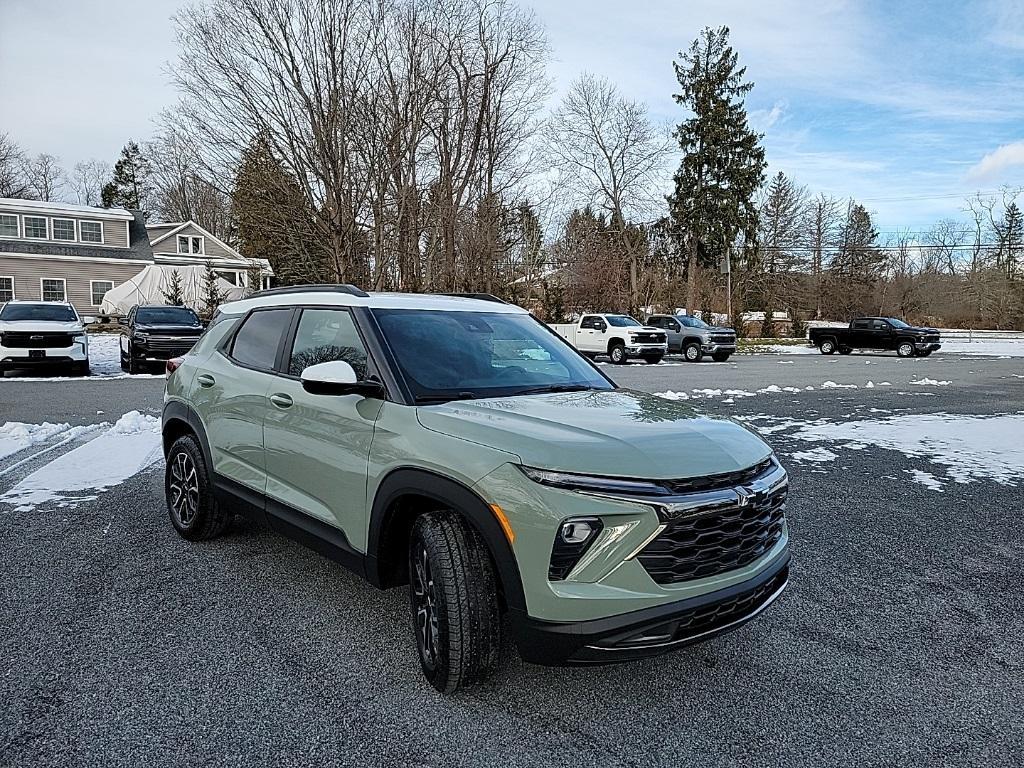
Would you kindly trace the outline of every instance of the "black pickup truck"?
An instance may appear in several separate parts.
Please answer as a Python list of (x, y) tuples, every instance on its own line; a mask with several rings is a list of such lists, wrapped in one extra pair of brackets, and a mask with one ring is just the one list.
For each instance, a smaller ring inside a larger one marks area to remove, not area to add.
[(938, 329), (911, 326), (896, 318), (874, 317), (865, 317), (852, 320), (848, 328), (810, 328), (809, 333), (810, 343), (818, 348), (822, 354), (830, 355), (836, 352), (848, 355), (853, 349), (895, 350), (900, 357), (927, 356), (941, 347)]
[(118, 322), (124, 326), (120, 341), (120, 362), (122, 370), (135, 374), (142, 368), (153, 363), (163, 363), (168, 359), (186, 354), (196, 342), (205, 329), (201, 321), (192, 309), (179, 306), (151, 305), (134, 306), (125, 317)]

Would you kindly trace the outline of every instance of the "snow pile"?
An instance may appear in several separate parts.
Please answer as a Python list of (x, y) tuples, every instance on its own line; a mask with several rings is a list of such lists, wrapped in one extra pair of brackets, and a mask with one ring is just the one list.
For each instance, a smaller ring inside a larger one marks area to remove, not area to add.
[(833, 389), (837, 388), (854, 389), (858, 386), (854, 384), (840, 384), (830, 380), (823, 383), (822, 385), (822, 389)]
[(932, 490), (939, 492), (944, 492), (941, 479), (930, 473), (915, 469), (903, 471), (910, 475), (913, 481), (922, 485)]
[(947, 380), (945, 381), (940, 381), (926, 377), (919, 380), (913, 380), (909, 382), (912, 385), (949, 386), (952, 382)]
[(777, 345), (752, 345), (751, 351), (759, 353), (784, 354), (789, 354), (793, 355), (800, 354), (820, 354), (819, 350), (815, 347), (807, 345)]
[(69, 424), (65, 423), (57, 424), (46, 422), (39, 424), (30, 424), (18, 422), (7, 422), (0, 426), (0, 460), (31, 446), (42, 442), (59, 433), (69, 429)]
[(73, 506), (79, 502), (97, 498), (97, 494), (123, 482), (161, 459), (162, 455), (160, 420), (156, 417), (133, 411), (125, 414), (112, 426), (96, 438), (60, 456), (29, 475), (0, 497), (0, 503), (15, 505), (18, 511), (25, 511), (44, 503), (57, 502), (59, 506)]
[(1017, 485), (1024, 477), (1024, 414), (989, 416), (971, 416), (939, 413), (907, 415), (871, 420), (860, 420), (837, 423), (823, 422), (808, 423), (786, 436), (799, 440), (817, 442), (823, 441), (854, 444), (860, 447), (878, 447), (898, 451), (908, 456), (923, 458), (944, 468), (949, 478), (960, 484), (986, 479), (1006, 485)]

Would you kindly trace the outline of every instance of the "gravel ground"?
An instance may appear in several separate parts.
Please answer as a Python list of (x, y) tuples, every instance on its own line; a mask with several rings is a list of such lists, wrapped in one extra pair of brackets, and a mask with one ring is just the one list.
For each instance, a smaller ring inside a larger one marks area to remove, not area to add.
[[(0, 765), (347, 765), (358, 766), (865, 765), (1019, 766), (1024, 743), (1024, 590), (1020, 589), (1022, 484), (947, 483), (942, 494), (904, 478), (904, 471), (936, 471), (926, 458), (878, 448), (843, 452), (841, 460), (824, 466), (787, 459), (798, 447), (784, 431), (768, 435), (792, 473), (790, 520), (794, 556), (791, 589), (770, 611), (738, 632), (658, 659), (598, 669), (548, 669), (523, 665), (511, 650), (496, 680), (449, 699), (437, 694), (420, 679), (404, 590), (377, 591), (332, 563), (276, 535), (242, 526), (214, 543), (190, 544), (176, 537), (165, 517), (160, 468), (154, 468), (78, 507), (15, 512), (0, 505), (0, 546), (4, 551), (0, 601)], [(763, 355), (718, 364), (605, 367), (623, 385), (659, 392), (731, 388), (755, 393), (755, 397), (704, 396), (697, 405), (711, 412), (839, 421), (881, 413), (1015, 414), (1024, 412), (1023, 361), (933, 356), (905, 362), (889, 356), (830, 358)], [(160, 380), (0, 383), (0, 421), (112, 421), (130, 408), (152, 413), (160, 407)], [(7, 472), (16, 455), (0, 466), (0, 493), (38, 465), (32, 462)], [(821, 389), (825, 381), (857, 385), (857, 389)], [(802, 391), (756, 394), (772, 384)], [(912, 385), (926, 377), (949, 385)]]

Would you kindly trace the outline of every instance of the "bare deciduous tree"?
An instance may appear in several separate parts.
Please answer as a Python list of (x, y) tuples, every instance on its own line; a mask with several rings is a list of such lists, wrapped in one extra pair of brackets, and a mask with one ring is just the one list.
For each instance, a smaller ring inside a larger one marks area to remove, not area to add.
[(26, 161), (24, 165), (24, 176), (33, 196), (37, 199), (48, 202), (61, 200), (63, 192), (67, 182), (67, 175), (65, 171), (60, 165), (60, 159), (50, 154), (42, 153)]
[(26, 160), (24, 152), (6, 133), (0, 133), (0, 197), (11, 198), (27, 198), (32, 197), (31, 189), (24, 175)]
[(71, 179), (71, 184), (79, 204), (98, 207), (101, 203), (101, 195), (103, 186), (110, 178), (112, 171), (111, 165), (104, 161), (92, 159), (91, 160), (77, 163), (74, 167)]

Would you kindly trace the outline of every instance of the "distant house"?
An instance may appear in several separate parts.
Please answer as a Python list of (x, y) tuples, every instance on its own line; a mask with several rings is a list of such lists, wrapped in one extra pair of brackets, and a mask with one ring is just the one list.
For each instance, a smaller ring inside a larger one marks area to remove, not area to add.
[(15, 299), (69, 301), (83, 314), (95, 314), (106, 291), (138, 274), (146, 266), (153, 263), (153, 256), (145, 223), (141, 213), (118, 208), (105, 209), (71, 204), (0, 198), (0, 303)]
[[(154, 262), (160, 265), (203, 265), (208, 263), (218, 275), (233, 285), (258, 289), (269, 287), (273, 273), (268, 262), (263, 259), (247, 259), (231, 247), (192, 221), (154, 224), (148, 226)], [(249, 273), (256, 266), (261, 274), (260, 285), (249, 287)]]

